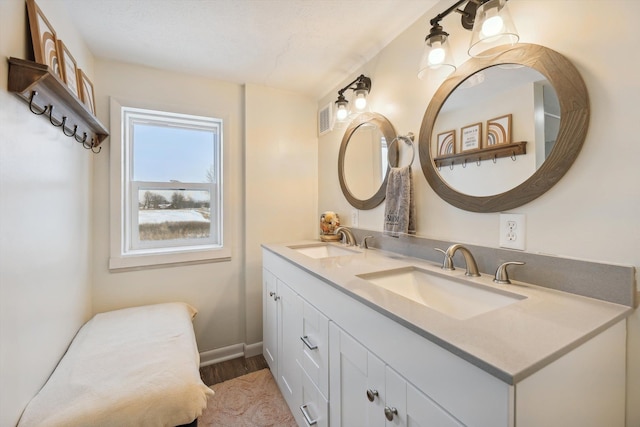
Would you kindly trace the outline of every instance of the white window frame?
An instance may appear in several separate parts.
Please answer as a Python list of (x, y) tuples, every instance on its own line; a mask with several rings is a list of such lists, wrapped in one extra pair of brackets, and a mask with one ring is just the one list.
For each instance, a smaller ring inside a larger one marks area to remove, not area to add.
[[(230, 228), (225, 220), (228, 205), (224, 189), (225, 181), (224, 176), (225, 164), (223, 119), (166, 112), (167, 109), (143, 107), (132, 102), (123, 102), (111, 97), (111, 130), (110, 145), (111, 205), (110, 209), (111, 237), (111, 244), (109, 266), (111, 270), (157, 266), (167, 264), (221, 261), (231, 260), (231, 249), (225, 232)], [(145, 121), (145, 117), (153, 119), (154, 115), (160, 124), (164, 118), (176, 123), (182, 122), (188, 128), (198, 128), (199, 122), (204, 129), (213, 126), (219, 128), (219, 149), (217, 153), (218, 173), (213, 183), (174, 183), (140, 182), (132, 181), (130, 134), (130, 125), (132, 121), (155, 124), (153, 120)], [(138, 222), (138, 188), (201, 190), (210, 191), (212, 206), (217, 196), (221, 205), (217, 217), (212, 214), (212, 230), (215, 226), (219, 235), (219, 243), (209, 241), (193, 244), (194, 240), (175, 241), (168, 245), (166, 241), (157, 243), (141, 243), (137, 238)]]

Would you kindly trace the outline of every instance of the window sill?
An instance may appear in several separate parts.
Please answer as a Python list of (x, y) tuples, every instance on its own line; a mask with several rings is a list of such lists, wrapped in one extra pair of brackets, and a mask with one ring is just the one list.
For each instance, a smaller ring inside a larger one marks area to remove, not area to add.
[(223, 262), (231, 260), (231, 250), (224, 248), (223, 249), (192, 251), (177, 252), (157, 253), (135, 254), (122, 256), (112, 256), (109, 260), (109, 270), (113, 272), (137, 269), (160, 268), (180, 265), (185, 265), (202, 263)]

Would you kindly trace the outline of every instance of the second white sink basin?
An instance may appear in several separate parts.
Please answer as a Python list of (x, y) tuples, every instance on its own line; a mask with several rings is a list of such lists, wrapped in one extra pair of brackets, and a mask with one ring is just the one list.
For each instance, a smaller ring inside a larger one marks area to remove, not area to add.
[(361, 253), (358, 251), (345, 248), (331, 244), (325, 243), (320, 243), (316, 244), (303, 245), (291, 246), (288, 247), (306, 256), (316, 259), (349, 255), (355, 255)]
[(462, 320), (506, 306), (526, 298), (525, 296), (460, 279), (450, 277), (411, 266), (402, 268), (358, 275), (361, 278), (377, 286), (404, 297), (454, 318)]

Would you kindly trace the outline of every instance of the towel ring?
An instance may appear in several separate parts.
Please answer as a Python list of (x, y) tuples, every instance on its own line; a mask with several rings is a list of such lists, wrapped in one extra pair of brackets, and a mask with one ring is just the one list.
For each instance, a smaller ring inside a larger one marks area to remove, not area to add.
[[(412, 165), (415, 159), (415, 145), (413, 144), (414, 138), (414, 133), (410, 132), (406, 135), (399, 135), (391, 141), (388, 146), (387, 159), (389, 164), (391, 164), (391, 160), (389, 157), (390, 149), (395, 142), (396, 144), (399, 140), (403, 140), (407, 144), (411, 146), (412, 150), (412, 157), (409, 166)], [(400, 155), (398, 155), (399, 160)]]

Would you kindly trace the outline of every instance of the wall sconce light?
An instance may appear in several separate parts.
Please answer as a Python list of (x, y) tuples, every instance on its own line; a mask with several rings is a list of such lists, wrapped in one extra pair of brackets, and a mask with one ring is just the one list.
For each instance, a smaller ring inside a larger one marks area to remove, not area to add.
[(356, 79), (340, 90), (338, 92), (338, 98), (335, 102), (336, 108), (336, 120), (340, 122), (344, 121), (348, 116), (350, 112), (348, 108), (348, 104), (349, 102), (344, 95), (344, 92), (351, 88), (354, 92), (354, 105), (356, 112), (361, 112), (365, 111), (367, 104), (367, 96), (371, 89), (371, 79), (363, 75), (359, 75)]
[[(435, 17), (430, 21), (431, 29), (425, 40), (423, 55), (419, 65), (418, 78), (422, 78), (426, 75), (427, 71), (444, 67), (449, 68), (449, 72), (456, 70), (448, 42), (449, 34), (445, 32), (440, 24), (442, 19), (454, 11), (462, 15), (461, 22), (462, 27), (468, 30), (473, 30), (468, 54), (473, 57), (488, 57), (482, 53), (488, 49), (498, 46), (508, 44), (512, 45), (518, 42), (519, 37), (507, 6), (507, 0), (460, 0)], [(458, 8), (465, 2), (467, 3), (463, 9)]]

